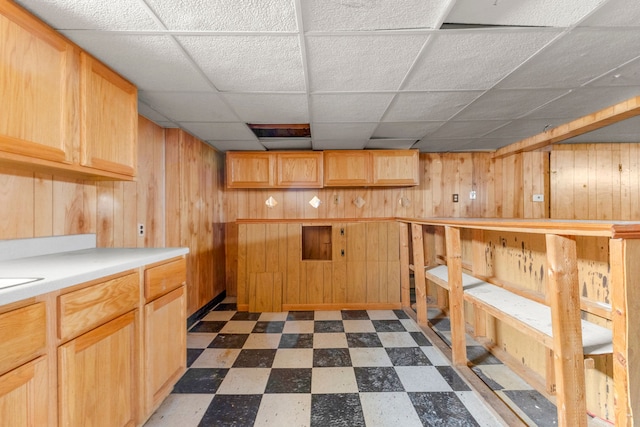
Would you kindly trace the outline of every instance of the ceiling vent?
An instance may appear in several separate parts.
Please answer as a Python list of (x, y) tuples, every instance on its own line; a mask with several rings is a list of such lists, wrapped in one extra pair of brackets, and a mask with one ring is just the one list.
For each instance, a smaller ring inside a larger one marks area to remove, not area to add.
[(276, 138), (280, 139), (285, 138), (310, 138), (311, 134), (310, 130), (310, 126), (307, 122), (303, 124), (246, 124), (259, 139), (270, 138)]

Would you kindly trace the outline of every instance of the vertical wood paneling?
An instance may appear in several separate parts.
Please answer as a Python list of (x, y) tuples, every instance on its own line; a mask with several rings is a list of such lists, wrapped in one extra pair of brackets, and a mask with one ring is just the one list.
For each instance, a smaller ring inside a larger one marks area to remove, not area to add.
[[(54, 212), (53, 201), (53, 176), (49, 174), (45, 174), (35, 173), (34, 190), (35, 195), (34, 204), (34, 212)], [(34, 237), (44, 237), (53, 235), (53, 219), (51, 215), (34, 215)]]
[(34, 174), (29, 172), (3, 169), (0, 175), (0, 217), (3, 219), (0, 222), (0, 235), (3, 239), (28, 238), (34, 236)]

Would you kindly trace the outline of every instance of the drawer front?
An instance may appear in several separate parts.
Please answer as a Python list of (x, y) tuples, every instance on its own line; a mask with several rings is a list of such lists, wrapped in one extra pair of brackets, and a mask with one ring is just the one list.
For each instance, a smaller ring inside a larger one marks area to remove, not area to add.
[(18, 309), (4, 313), (0, 315), (0, 374), (4, 373), (44, 353), (46, 342), (46, 312), (45, 303), (41, 302)]
[(137, 273), (132, 273), (62, 295), (58, 298), (59, 306), (59, 339), (66, 340), (98, 326), (107, 321), (136, 307), (139, 302), (139, 278)]
[(144, 282), (145, 286), (145, 295), (146, 301), (150, 301), (182, 285), (186, 280), (186, 261), (184, 257), (170, 262), (146, 269)]

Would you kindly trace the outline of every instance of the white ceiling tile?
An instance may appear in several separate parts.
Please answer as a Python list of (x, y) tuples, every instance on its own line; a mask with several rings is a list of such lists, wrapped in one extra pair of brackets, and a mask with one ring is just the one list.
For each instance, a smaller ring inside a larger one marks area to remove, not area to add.
[(422, 152), (446, 152), (459, 150), (460, 148), (470, 144), (474, 140), (473, 138), (461, 139), (445, 139), (433, 138), (429, 137), (421, 140), (414, 144), (413, 148), (417, 148)]
[(404, 88), (410, 90), (471, 90), (488, 89), (559, 34), (558, 30), (533, 30), (529, 29), (511, 30), (493, 30), (480, 29), (460, 31), (450, 30), (439, 31), (437, 36), (433, 36), (413, 71)]
[(170, 120), (143, 102), (138, 99), (138, 113), (143, 116), (156, 123), (161, 122), (167, 122)]
[(583, 87), (573, 91), (567, 95), (527, 115), (526, 118), (530, 119), (547, 118), (561, 119), (564, 123), (592, 113), (639, 95), (640, 93), (637, 88), (623, 87)]
[(433, 28), (439, 24), (439, 19), (447, 7), (448, 1), (424, 0), (358, 0), (338, 1), (316, 0), (305, 0), (301, 2), (304, 22), (305, 31), (373, 30), (408, 29), (414, 29)]
[(359, 121), (372, 122), (379, 121), (385, 110), (393, 98), (393, 94), (389, 93), (379, 93), (375, 94), (367, 93), (355, 93), (349, 94), (341, 93), (339, 94), (312, 94), (310, 98), (310, 108), (312, 116), (314, 122), (352, 122)]
[(640, 117), (637, 116), (587, 133), (564, 141), (562, 143), (608, 143), (612, 142), (629, 143), (640, 143)]
[(314, 150), (339, 150), (343, 149), (348, 150), (355, 150), (362, 149), (368, 144), (368, 139), (364, 139), (360, 140), (358, 139), (351, 140), (347, 139), (325, 140), (317, 140), (312, 138), (312, 145)]
[(520, 120), (515, 120), (500, 128), (492, 132), (482, 135), (485, 139), (500, 138), (512, 138), (515, 142), (541, 133), (546, 129), (550, 129), (564, 123), (565, 121), (561, 119), (539, 119), (535, 120), (529, 119), (518, 119)]
[(483, 93), (482, 91), (463, 91), (459, 92), (419, 92), (413, 93), (405, 92), (397, 94), (392, 104), (383, 117), (383, 121), (430, 121), (447, 120)]
[(584, 26), (594, 26), (621, 27), (640, 26), (640, 5), (637, 0), (610, 0), (605, 3), (590, 16), (579, 25)]
[(606, 0), (585, 0), (566, 2), (568, 1), (546, 0), (511, 1), (482, 0), (458, 0), (445, 20), (446, 23), (472, 24), (510, 26), (532, 26), (565, 27), (573, 25)]
[(259, 1), (251, 0), (184, 0), (178, 1), (156, 0), (145, 0), (163, 22), (170, 30), (199, 31), (297, 31), (294, 3), (292, 0), (263, 0)]
[(253, 139), (257, 140), (257, 139), (251, 130), (243, 123), (222, 123), (200, 122), (179, 122), (181, 127), (199, 138), (208, 141), (249, 141)]
[(379, 124), (373, 135), (374, 138), (408, 138), (419, 139), (437, 130), (445, 122), (385, 122)]
[(349, 139), (368, 140), (372, 135), (378, 123), (313, 123), (311, 127), (312, 138), (315, 140), (330, 140)]
[(300, 48), (297, 36), (181, 36), (177, 38), (218, 89), (222, 91), (298, 91), (305, 90), (305, 83)]
[(258, 140), (261, 144), (269, 150), (312, 150), (312, 145), (310, 138), (289, 138), (285, 139), (273, 138), (262, 138)]
[(139, 93), (140, 99), (171, 120), (182, 122), (190, 121), (195, 122), (231, 122), (238, 121), (237, 116), (227, 106), (219, 94), (211, 92), (158, 92), (144, 91)]
[(370, 139), (365, 148), (368, 149), (410, 149), (416, 141), (416, 139), (406, 139), (384, 138), (378, 138), (376, 139)]
[(637, 86), (630, 89), (640, 94), (640, 57), (610, 72), (598, 79), (588, 84), (587, 86)]
[(212, 91), (211, 86), (203, 76), (195, 69), (182, 52), (169, 37), (161, 35), (125, 35), (110, 33), (99, 33), (83, 31), (62, 31), (66, 36), (131, 81), (141, 90), (206, 91)]
[(230, 141), (223, 141), (212, 140), (205, 142), (210, 145), (219, 151), (223, 152), (230, 151), (266, 151), (265, 147), (256, 140), (252, 140), (244, 141), (240, 140)]
[(310, 86), (313, 91), (368, 91), (397, 90), (427, 37), (426, 35), (374, 35), (370, 36), (306, 36)]
[(577, 87), (611, 70), (640, 55), (637, 31), (613, 29), (583, 29), (577, 28), (560, 38), (533, 58), (522, 67), (500, 83), (500, 88), (520, 88), (551, 87), (566, 88)]
[(29, 10), (56, 29), (80, 29), (85, 30), (89, 29), (114, 31), (119, 30), (161, 30), (140, 2), (127, 0), (84, 0), (80, 1), (58, 0), (19, 0), (16, 2)]
[(537, 90), (491, 90), (484, 94), (455, 116), (455, 120), (514, 119), (527, 113), (569, 92), (568, 90), (548, 89), (541, 89)]
[(241, 121), (248, 123), (276, 123), (281, 124), (304, 123), (308, 123), (309, 121), (307, 98), (306, 94), (230, 94), (228, 93), (224, 95), (232, 107), (238, 114)]
[(428, 136), (437, 139), (443, 138), (464, 139), (466, 138), (474, 139), (479, 137), (509, 122), (508, 121), (498, 120), (486, 120), (484, 121), (448, 121), (436, 131)]

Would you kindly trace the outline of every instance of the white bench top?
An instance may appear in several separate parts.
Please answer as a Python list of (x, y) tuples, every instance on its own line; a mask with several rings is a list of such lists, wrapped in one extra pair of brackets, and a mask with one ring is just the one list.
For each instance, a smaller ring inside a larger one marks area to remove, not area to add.
[[(500, 312), (549, 337), (553, 336), (552, 330), (551, 311), (549, 307), (516, 294), (498, 286), (488, 283), (469, 275), (463, 273), (462, 277), (465, 299), (491, 307)], [(607, 328), (582, 320), (582, 329), (583, 351), (585, 355), (606, 354), (612, 353), (612, 331)], [(448, 269), (446, 265), (441, 265), (425, 271), (425, 275), (429, 280), (433, 278), (435, 282), (448, 282)]]

